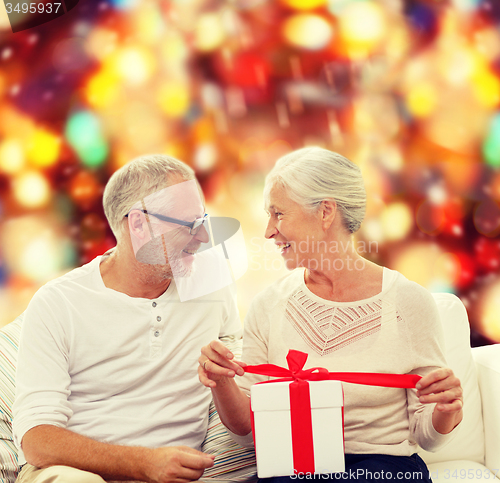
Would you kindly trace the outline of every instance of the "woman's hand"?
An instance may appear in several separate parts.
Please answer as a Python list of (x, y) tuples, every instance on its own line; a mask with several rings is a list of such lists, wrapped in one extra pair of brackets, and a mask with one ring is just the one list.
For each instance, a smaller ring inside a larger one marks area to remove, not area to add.
[(221, 382), (228, 378), (234, 378), (236, 374), (241, 376), (245, 374), (243, 368), (247, 365), (243, 362), (234, 360), (234, 355), (225, 347), (223, 343), (218, 340), (214, 340), (202, 348), (199, 360), (198, 374), (200, 382), (207, 387), (213, 388), (217, 386), (217, 382)]
[(449, 368), (441, 368), (433, 371), (423, 377), (416, 385), (418, 398), (422, 404), (437, 403), (433, 415), (433, 423), (435, 430), (442, 434), (447, 434), (462, 420), (463, 392), (460, 381)]

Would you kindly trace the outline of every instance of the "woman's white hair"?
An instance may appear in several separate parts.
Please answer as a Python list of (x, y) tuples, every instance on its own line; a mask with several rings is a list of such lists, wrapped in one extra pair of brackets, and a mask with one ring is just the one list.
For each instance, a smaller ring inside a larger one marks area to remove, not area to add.
[(111, 176), (106, 185), (103, 196), (103, 208), (109, 224), (118, 241), (124, 231), (125, 217), (137, 202), (154, 193), (167, 187), (180, 179), (185, 180), (196, 179), (193, 169), (184, 163), (172, 157), (164, 155), (146, 155), (134, 159), (119, 169)]
[(264, 197), (268, 206), (271, 189), (275, 186), (281, 186), (286, 189), (290, 198), (304, 207), (305, 211), (312, 212), (316, 211), (323, 200), (334, 200), (342, 216), (345, 226), (351, 233), (355, 233), (359, 228), (364, 218), (366, 209), (366, 193), (362, 176), (359, 167), (346, 158), (339, 154), (319, 147), (308, 147), (293, 152), (279, 159), (272, 170), (265, 179)]

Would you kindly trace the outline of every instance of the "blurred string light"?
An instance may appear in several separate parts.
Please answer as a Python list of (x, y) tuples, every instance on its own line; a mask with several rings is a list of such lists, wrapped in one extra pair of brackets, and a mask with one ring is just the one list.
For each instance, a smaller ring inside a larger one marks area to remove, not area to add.
[(74, 202), (84, 208), (88, 208), (93, 203), (102, 195), (102, 187), (94, 175), (87, 171), (79, 171), (71, 180), (69, 186), (69, 194)]
[(217, 151), (215, 145), (211, 143), (203, 143), (197, 147), (194, 156), (194, 162), (196, 169), (201, 172), (208, 171), (214, 168), (217, 161)]
[(52, 217), (44, 215), (31, 215), (12, 219), (4, 223), (1, 235), (2, 246), (5, 257), (5, 265), (10, 272), (19, 274), (34, 282), (43, 283), (55, 277), (65, 268), (70, 266), (74, 261), (74, 251), (67, 237), (62, 235), (60, 226)]
[(108, 154), (108, 146), (102, 134), (102, 128), (99, 120), (91, 111), (79, 111), (71, 115), (66, 125), (65, 135), (69, 143), (76, 152), (84, 165), (90, 168), (100, 167), (106, 159)]
[(380, 5), (368, 0), (363, 1), (355, 1), (348, 4), (339, 14), (338, 20), (339, 24), (339, 35), (348, 56), (354, 59), (361, 59), (366, 57), (376, 49), (385, 36), (386, 30), (386, 22), (383, 11)]
[(454, 268), (449, 262), (448, 257), (442, 257), (446, 252), (436, 245), (418, 242), (413, 242), (405, 246), (398, 251), (391, 255), (391, 266), (411, 280), (416, 282), (425, 287), (439, 287), (440, 290), (446, 289), (447, 292), (453, 286)]
[(469, 13), (477, 8), (480, 4), (482, 0), (452, 0), (452, 4), (457, 8), (465, 12)]
[(395, 202), (387, 206), (382, 213), (381, 218), (381, 224), (385, 240), (390, 241), (400, 240), (405, 238), (413, 227), (413, 215), (411, 209), (406, 203), (400, 202)]
[(494, 200), (486, 200), (477, 205), (474, 211), (473, 217), (474, 225), (477, 231), (482, 234), (489, 237), (495, 237), (500, 234), (500, 208)]
[(151, 78), (156, 68), (156, 59), (146, 47), (138, 46), (125, 47), (113, 54), (111, 61), (111, 67), (118, 76), (127, 83), (135, 86), (142, 85)]
[(120, 91), (120, 80), (117, 74), (108, 68), (104, 68), (93, 76), (88, 82), (85, 90), (88, 103), (93, 107), (97, 109), (102, 109), (111, 105), (115, 104), (119, 97)]
[(212, 12), (200, 15), (196, 22), (194, 36), (194, 45), (197, 50), (204, 52), (210, 52), (220, 47), (224, 41), (226, 34), (222, 17), (218, 12)]
[(483, 56), (487, 61), (491, 62), (495, 60), (500, 54), (500, 39), (497, 31), (494, 27), (490, 26), (484, 26), (483, 28), (478, 30), (474, 32), (473, 36), (474, 46), (475, 50)]
[(179, 33), (174, 31), (170, 31), (165, 34), (160, 45), (160, 51), (162, 60), (165, 66), (166, 66), (170, 69), (175, 68), (176, 64), (179, 69), (183, 67), (183, 62), (189, 57), (189, 50), (185, 41)]
[[(432, 115), (425, 119), (423, 126), (423, 130), (427, 138), (438, 145), (457, 153), (462, 153), (471, 155), (476, 152), (478, 139), (482, 137), (488, 115), (486, 111), (480, 107), (469, 91), (461, 90), (456, 91), (449, 87), (444, 91), (440, 91), (440, 100), (438, 108), (434, 111)], [(460, 102), (456, 102), (457, 96), (460, 96)]]
[(311, 10), (316, 9), (320, 7), (326, 6), (329, 2), (326, 0), (283, 0), (283, 3), (289, 7), (298, 10)]
[(421, 118), (427, 117), (433, 113), (437, 105), (438, 94), (434, 85), (429, 82), (420, 82), (411, 87), (406, 96), (406, 105), (408, 110), (414, 117)]
[(136, 20), (136, 30), (138, 38), (143, 42), (147, 44), (152, 45), (161, 40), (165, 27), (158, 5), (143, 3), (137, 13)]
[(473, 91), (478, 101), (486, 108), (493, 108), (497, 106), (500, 101), (500, 81), (486, 65), (480, 65), (474, 73), (472, 77), (472, 83)]
[[(104, 252), (113, 242), (103, 220), (99, 202), (106, 176), (138, 154), (164, 152), (185, 160), (201, 173), (208, 204), (241, 218), (249, 237), (261, 234), (266, 222), (261, 197), (263, 178), (279, 156), (297, 148), (314, 144), (337, 150), (362, 165), (370, 201), (359, 237), (378, 242), (382, 250), (371, 254), (378, 263), (398, 269), (432, 290), (453, 290), (479, 307), (489, 279), (500, 274), (499, 218), (500, 186), (500, 123), (497, 119), (500, 102), (498, 16), (492, 3), (476, 0), (450, 0), (444, 9), (439, 2), (404, 2), (400, 0), (244, 0), (220, 5), (216, 2), (179, 0), (164, 3), (121, 0), (100, 4), (95, 17), (76, 20), (65, 39), (50, 31), (43, 45), (31, 37), (12, 38), (0, 52), (0, 171), (2, 216), (6, 221), (20, 211), (49, 209), (65, 219), (65, 229), (78, 243), (78, 258), (73, 249), (73, 263), (80, 263)], [(261, 285), (271, 283), (278, 270), (252, 270), (243, 291), (249, 300)], [(16, 267), (3, 267), (9, 290), (19, 289), (31, 283)], [(29, 249), (29, 263), (45, 252), (48, 260), (55, 260), (46, 238)], [(471, 314), (472, 327), (482, 328), (482, 316)], [(431, 174), (423, 180), (418, 175), (426, 170)]]
[(60, 153), (61, 145), (61, 140), (59, 136), (42, 129), (36, 129), (33, 133), (28, 142), (27, 147), (27, 159), (31, 165), (37, 168), (46, 168), (54, 165), (57, 161)]
[(108, 28), (96, 26), (88, 35), (85, 45), (85, 49), (88, 55), (93, 57), (98, 60), (102, 61), (107, 57), (108, 57), (116, 50), (118, 43), (118, 33)]
[(125, 11), (131, 10), (135, 8), (140, 4), (139, 0), (110, 0), (110, 3), (116, 8), (120, 10)]
[(483, 148), (483, 155), (487, 164), (495, 168), (500, 167), (500, 113), (496, 113), (491, 119), (488, 131), (484, 141)]
[(327, 46), (332, 37), (332, 27), (328, 21), (320, 15), (308, 14), (298, 14), (290, 17), (283, 23), (283, 34), (285, 38), (291, 45), (311, 50), (320, 50)]
[(423, 200), (418, 206), (416, 212), (416, 223), (421, 232), (430, 235), (435, 236), (441, 233), (444, 221), (444, 215), (440, 207), (428, 200)]
[(44, 175), (37, 171), (27, 171), (15, 176), (13, 183), (13, 190), (14, 196), (20, 205), (29, 208), (39, 208), (47, 205), (51, 197), (51, 190), (48, 181)]
[(7, 174), (12, 175), (21, 171), (25, 166), (25, 156), (22, 144), (18, 139), (7, 139), (0, 143), (0, 170)]
[[(341, 14), (344, 9), (351, 3), (352, 3), (352, 0), (328, 0), (327, 3), (327, 7), (330, 12), (335, 15), (337, 15)], [(367, 1), (365, 0), (359, 0), (362, 1)]]
[(477, 238), (474, 244), (474, 252), (475, 260), (479, 270), (483, 273), (489, 273), (497, 271), (500, 267), (500, 240), (494, 238), (482, 237)]
[(158, 90), (157, 96), (158, 104), (164, 114), (171, 118), (179, 118), (184, 116), (187, 112), (191, 105), (191, 94), (188, 81), (168, 81), (162, 84)]
[[(102, 109), (110, 106), (114, 106), (120, 98), (123, 88), (123, 84), (138, 87), (150, 80), (156, 69), (156, 61), (154, 57), (147, 48), (138, 46), (121, 48), (117, 50), (115, 47), (111, 48), (109, 55), (104, 58), (104, 62), (102, 67), (88, 82), (85, 90), (86, 98), (90, 105), (98, 109)], [(101, 33), (102, 37), (108, 34)]]
[(500, 340), (500, 282), (496, 281), (486, 288), (479, 306), (481, 331), (484, 335), (496, 341)]

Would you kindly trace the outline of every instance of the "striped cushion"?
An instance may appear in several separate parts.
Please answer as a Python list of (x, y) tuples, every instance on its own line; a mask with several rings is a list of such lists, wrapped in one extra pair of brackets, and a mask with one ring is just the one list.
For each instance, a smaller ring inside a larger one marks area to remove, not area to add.
[(232, 440), (221, 422), (216, 409), (212, 401), (209, 416), (209, 425), (206, 437), (201, 449), (204, 453), (215, 454), (215, 463), (213, 467), (204, 471), (203, 480), (210, 478), (217, 478), (217, 480), (222, 480), (226, 478), (231, 481), (250, 481), (254, 478), (256, 479), (255, 453), (253, 449), (244, 448)]
[(13, 442), (12, 429), (12, 408), (15, 392), (15, 366), (17, 359), (17, 351), (20, 335), (22, 315), (13, 322), (4, 327), (0, 331), (0, 477), (2, 482), (9, 483), (14, 483), (18, 472), (18, 464), (17, 451)]
[[(209, 412), (209, 424), (206, 437), (201, 450), (209, 454), (215, 454), (215, 463), (213, 467), (205, 470), (203, 477), (203, 481), (210, 481), (210, 477), (218, 480), (237, 481), (256, 481), (256, 466), (254, 449), (245, 448), (234, 442), (221, 422), (218, 413), (212, 401)], [(221, 340), (229, 350), (231, 350), (237, 359), (241, 359), (242, 347), (242, 339), (236, 339), (233, 337), (222, 337)]]

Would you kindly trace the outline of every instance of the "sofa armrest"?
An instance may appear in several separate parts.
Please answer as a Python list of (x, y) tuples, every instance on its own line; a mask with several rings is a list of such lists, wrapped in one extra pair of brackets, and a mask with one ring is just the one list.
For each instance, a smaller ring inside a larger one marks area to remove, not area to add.
[(472, 348), (472, 353), (476, 364), (479, 384), (481, 395), (485, 437), (485, 465), (492, 470), (497, 470), (497, 476), (500, 476), (500, 439), (498, 436), (500, 433), (500, 344)]

